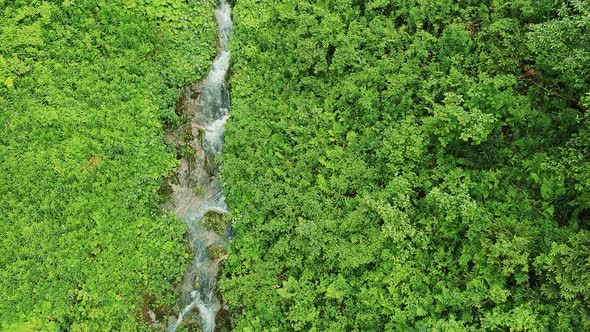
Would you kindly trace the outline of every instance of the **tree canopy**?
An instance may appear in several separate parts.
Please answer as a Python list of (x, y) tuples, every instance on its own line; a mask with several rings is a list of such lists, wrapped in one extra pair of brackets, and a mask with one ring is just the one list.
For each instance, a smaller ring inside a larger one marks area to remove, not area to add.
[(585, 1), (541, 1), (313, 0), (270, 2), (235, 0), (232, 46), (232, 115), (227, 125), (223, 172), (227, 201), (236, 224), (220, 289), (234, 316), (237, 331), (369, 331), (448, 330), (577, 331), (590, 329), (590, 123), (587, 109), (590, 104), (589, 41), (590, 7)]
[(182, 276), (188, 256), (183, 243), (184, 227), (173, 216), (162, 214), (159, 207), (159, 190), (162, 177), (170, 173), (176, 165), (175, 153), (162, 142), (163, 126), (178, 124), (175, 106), (181, 87), (205, 75), (215, 49), (214, 0), (90, 0), (74, 1), (0, 0), (0, 235), (0, 330), (15, 331), (65, 330), (70, 331), (126, 331), (145, 330), (151, 321), (147, 309), (162, 315), (168, 314), (175, 301), (173, 286)]

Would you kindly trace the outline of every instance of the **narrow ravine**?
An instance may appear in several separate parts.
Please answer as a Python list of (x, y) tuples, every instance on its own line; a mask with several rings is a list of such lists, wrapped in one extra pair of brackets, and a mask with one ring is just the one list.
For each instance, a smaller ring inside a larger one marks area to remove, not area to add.
[(211, 332), (215, 330), (216, 316), (221, 307), (220, 301), (215, 292), (219, 264), (226, 256), (225, 252), (230, 236), (230, 227), (226, 222), (227, 211), (219, 177), (219, 165), (215, 158), (222, 152), (223, 144), (224, 125), (229, 116), (230, 106), (229, 88), (226, 80), (230, 57), (228, 45), (232, 27), (230, 4), (225, 0), (218, 0), (216, 11), (216, 18), (218, 26), (218, 36), (217, 53), (208, 75), (202, 82), (193, 84), (187, 88), (179, 104), (180, 113), (186, 120), (185, 124), (174, 132), (171, 139), (176, 144), (182, 157), (175, 177), (170, 185), (172, 190), (172, 210), (187, 226), (189, 240), (194, 252), (192, 263), (186, 271), (179, 289), (178, 316), (169, 318), (168, 331), (173, 332), (182, 324), (198, 324), (204, 332)]

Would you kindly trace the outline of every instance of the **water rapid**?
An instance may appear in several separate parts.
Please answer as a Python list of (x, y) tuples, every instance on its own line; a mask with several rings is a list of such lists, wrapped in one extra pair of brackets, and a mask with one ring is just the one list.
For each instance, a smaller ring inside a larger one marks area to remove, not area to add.
[(173, 332), (184, 322), (190, 319), (197, 322), (204, 332), (211, 332), (215, 330), (216, 316), (221, 306), (220, 302), (215, 293), (219, 263), (225, 258), (225, 251), (230, 235), (230, 229), (224, 218), (227, 212), (219, 176), (219, 166), (215, 158), (222, 152), (223, 144), (224, 125), (229, 116), (230, 106), (229, 92), (226, 78), (229, 66), (230, 54), (228, 45), (232, 27), (230, 4), (225, 0), (218, 0), (216, 11), (218, 45), (217, 53), (207, 77), (197, 86), (188, 87), (182, 99), (183, 109), (189, 110), (185, 114), (187, 122), (175, 134), (174, 140), (186, 150), (191, 151), (181, 161), (174, 181), (171, 185), (173, 209), (175, 214), (186, 223), (190, 243), (195, 253), (190, 266), (185, 273), (180, 288), (180, 296), (178, 302), (178, 316), (169, 318), (168, 331)]

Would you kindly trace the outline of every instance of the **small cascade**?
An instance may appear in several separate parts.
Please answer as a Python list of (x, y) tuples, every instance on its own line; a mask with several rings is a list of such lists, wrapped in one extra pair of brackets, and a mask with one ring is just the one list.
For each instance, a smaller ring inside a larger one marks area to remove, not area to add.
[(216, 15), (218, 26), (218, 46), (217, 55), (207, 76), (200, 85), (188, 87), (183, 99), (187, 122), (175, 132), (173, 140), (192, 152), (182, 159), (177, 171), (175, 182), (171, 184), (173, 209), (175, 214), (186, 223), (189, 240), (195, 253), (190, 266), (185, 273), (180, 288), (180, 297), (178, 301), (178, 316), (169, 318), (168, 331), (173, 332), (189, 317), (199, 322), (201, 329), (205, 332), (213, 332), (215, 328), (215, 318), (221, 306), (215, 292), (219, 264), (225, 257), (225, 252), (230, 236), (230, 228), (225, 221), (227, 210), (218, 173), (220, 165), (214, 160), (222, 151), (223, 145), (224, 125), (229, 116), (230, 100), (228, 85), (226, 79), (229, 66), (230, 55), (228, 44), (232, 26), (230, 6), (226, 0), (218, 0)]

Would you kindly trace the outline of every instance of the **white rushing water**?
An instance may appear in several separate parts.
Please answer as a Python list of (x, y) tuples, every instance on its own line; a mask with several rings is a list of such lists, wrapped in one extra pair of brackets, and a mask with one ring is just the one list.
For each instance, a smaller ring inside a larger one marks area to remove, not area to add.
[[(177, 215), (186, 222), (190, 242), (195, 252), (191, 265), (186, 272), (182, 282), (178, 316), (168, 324), (168, 331), (173, 332), (193, 313), (198, 313), (200, 326), (204, 332), (213, 332), (215, 328), (215, 319), (220, 306), (219, 300), (215, 295), (215, 291), (219, 261), (224, 258), (208, 255), (211, 248), (226, 248), (229, 236), (227, 228), (224, 234), (219, 234), (203, 225), (207, 215), (212, 214), (218, 218), (228, 213), (218, 175), (219, 167), (214, 160), (222, 151), (223, 145), (224, 125), (229, 116), (230, 105), (228, 88), (226, 78), (229, 66), (230, 54), (228, 47), (232, 26), (230, 6), (226, 0), (218, 0), (216, 15), (218, 26), (218, 46), (217, 55), (206, 78), (202, 84), (199, 104), (200, 122), (193, 125), (204, 129), (204, 136), (199, 143), (205, 155), (202, 165), (196, 160), (196, 168), (178, 176), (185, 176), (192, 171), (210, 174), (202, 181), (186, 181), (180, 180), (180, 184), (173, 187), (177, 209)], [(177, 207), (183, 205), (182, 210)]]

